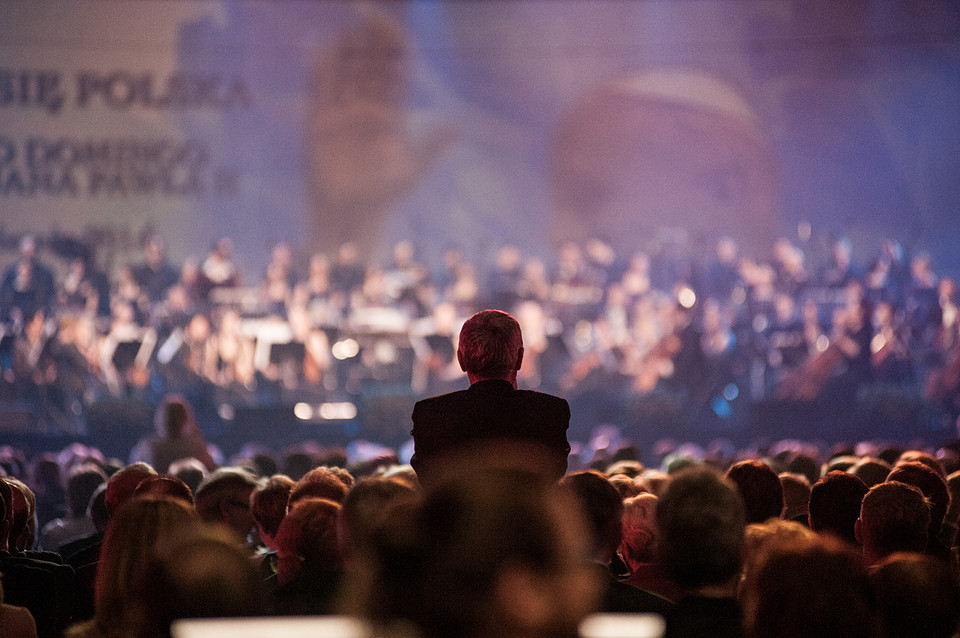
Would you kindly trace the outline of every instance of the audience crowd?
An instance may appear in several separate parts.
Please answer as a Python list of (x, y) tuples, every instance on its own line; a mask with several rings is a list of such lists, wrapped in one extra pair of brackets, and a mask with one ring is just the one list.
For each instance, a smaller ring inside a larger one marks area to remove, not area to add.
[(390, 265), (366, 264), (349, 243), (334, 256), (313, 255), (301, 275), (291, 249), (277, 244), (263, 278), (248, 288), (233, 261), (230, 240), (220, 240), (202, 261), (170, 265), (159, 237), (147, 239), (144, 260), (104, 276), (92, 252), (77, 246), (62, 277), (39, 257), (37, 241), (27, 236), (0, 286), (0, 404), (30, 409), (47, 431), (82, 435), (86, 408), (105, 397), (139, 397), (156, 406), (156, 436), (143, 438), (122, 461), (77, 442), (56, 453), (0, 448), (0, 634), (14, 638), (168, 637), (177, 619), (344, 614), (362, 620), (370, 636), (573, 638), (595, 612), (649, 614), (663, 620), (666, 637), (956, 637), (960, 618), (958, 539), (960, 459), (955, 448), (926, 449), (867, 442), (830, 448), (793, 439), (739, 450), (721, 440), (703, 447), (662, 439), (649, 459), (618, 432), (605, 431), (574, 452), (560, 481), (521, 455), (487, 450), (461, 460), (458, 471), (425, 488), (389, 447), (363, 454), (305, 443), (279, 452), (251, 444), (230, 459), (208, 442), (193, 408), (200, 402), (276, 402), (286, 391), (311, 389), (322, 396), (358, 393), (365, 383), (399, 383), (423, 397), (463, 386), (454, 342), (463, 319), (484, 306), (511, 309), (522, 324), (525, 343), (519, 386), (564, 394), (611, 392), (626, 397), (660, 391), (677, 392), (689, 403), (708, 402), (716, 389), (737, 386), (756, 400), (847, 400), (867, 384), (887, 384), (925, 395), (952, 424), (960, 410), (960, 344), (953, 280), (938, 278), (922, 253), (908, 259), (892, 240), (867, 267), (854, 263), (849, 242), (838, 240), (821, 264), (784, 239), (767, 262), (741, 255), (728, 239), (706, 260), (637, 253), (624, 262), (602, 241), (564, 246), (552, 266), (503, 246), (488, 272), (451, 250), (436, 270), (418, 262), (411, 243), (399, 242)]
[[(960, 456), (948, 449), (924, 450), (865, 442), (826, 450), (793, 439), (760, 450), (662, 443), (657, 458), (645, 459), (628, 443), (570, 459), (569, 470), (560, 480), (529, 459), (479, 447), (460, 460), (460, 470), (423, 489), (414, 471), (387, 448), (366, 458), (306, 443), (277, 453), (255, 446), (217, 464), (213, 448), (196, 457), (123, 462), (80, 444), (30, 457), (11, 447), (0, 448), (0, 634), (12, 638), (170, 637), (170, 625), (180, 619), (342, 615), (358, 619), (369, 636), (444, 638), (495, 636), (575, 638), (584, 619), (598, 613), (644, 614), (661, 620), (668, 637), (774, 637), (955, 638), (960, 630), (958, 543)], [(191, 412), (180, 397), (166, 397), (157, 413), (161, 424)], [(204, 449), (203, 437), (193, 432), (192, 449)]]
[(104, 270), (104, 257), (82, 243), (23, 238), (0, 284), (0, 408), (27, 411), (46, 432), (82, 433), (89, 406), (109, 397), (137, 397), (154, 406), (168, 392), (186, 395), (204, 420), (220, 404), (275, 405), (292, 395), (349, 398), (383, 383), (412, 396), (437, 395), (463, 384), (455, 356), (458, 326), (475, 311), (488, 307), (509, 310), (522, 324), (526, 352), (519, 380), (521, 387), (621, 405), (650, 392), (672, 392), (684, 405), (710, 407), (714, 400), (739, 396), (748, 401), (824, 399), (845, 402), (864, 386), (894, 388), (927, 400), (951, 424), (960, 413), (960, 355), (956, 285), (953, 278), (937, 276), (928, 254), (906, 255), (899, 243), (888, 239), (869, 260), (856, 261), (850, 241), (777, 241), (768, 257), (743, 255), (730, 238), (719, 241), (712, 255), (670, 245), (621, 256), (600, 239), (562, 246), (551, 261), (524, 255), (514, 246), (499, 247), (488, 263), (473, 263), (451, 248), (437, 264), (422, 263), (410, 241), (398, 241), (389, 263), (373, 263), (348, 242), (332, 255), (297, 256), (288, 244), (276, 244), (262, 276), (241, 275), (229, 239), (218, 240), (205, 257), (171, 264), (160, 236), (144, 241), (143, 255)]

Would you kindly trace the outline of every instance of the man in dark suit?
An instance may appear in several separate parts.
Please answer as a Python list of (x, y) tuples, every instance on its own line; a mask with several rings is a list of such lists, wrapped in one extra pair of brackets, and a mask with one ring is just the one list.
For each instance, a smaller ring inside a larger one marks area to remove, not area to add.
[(460, 333), (457, 355), (460, 366), (467, 374), (470, 384), (469, 389), (422, 400), (415, 405), (412, 417), (415, 451), (411, 463), (423, 487), (435, 484), (450, 456), (470, 454), (480, 448), (494, 445), (503, 453), (521, 450), (530, 455), (530, 468), (557, 480), (565, 473), (570, 446), (565, 436), (571, 414), (566, 400), (548, 394), (517, 389), (517, 373), (521, 366), (524, 352), (519, 324), (509, 314), (496, 310), (484, 310), (474, 315), (464, 323)]

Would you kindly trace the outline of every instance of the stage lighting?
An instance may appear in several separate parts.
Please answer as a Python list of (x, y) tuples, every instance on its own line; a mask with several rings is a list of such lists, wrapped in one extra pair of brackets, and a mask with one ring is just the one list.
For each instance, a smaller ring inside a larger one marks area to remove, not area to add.
[(293, 409), (294, 414), (298, 419), (306, 421), (312, 419), (314, 415), (314, 411), (312, 406), (303, 402), (298, 402)]
[(359, 352), (359, 343), (355, 340), (351, 338), (336, 342), (331, 348), (331, 352), (334, 357), (339, 360), (344, 360), (355, 357)]
[(678, 301), (683, 308), (690, 309), (696, 304), (696, 294), (691, 288), (684, 286), (678, 291), (677, 295)]
[(353, 403), (347, 402), (340, 402), (336, 403), (325, 403), (320, 405), (318, 409), (318, 415), (321, 419), (328, 420), (351, 420), (357, 417), (357, 408)]

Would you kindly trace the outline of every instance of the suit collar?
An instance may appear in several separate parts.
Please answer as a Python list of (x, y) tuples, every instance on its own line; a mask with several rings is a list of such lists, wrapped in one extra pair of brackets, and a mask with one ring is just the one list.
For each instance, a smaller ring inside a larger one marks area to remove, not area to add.
[(475, 391), (503, 393), (516, 391), (513, 386), (509, 381), (498, 379), (487, 379), (478, 381), (472, 384), (469, 389)]

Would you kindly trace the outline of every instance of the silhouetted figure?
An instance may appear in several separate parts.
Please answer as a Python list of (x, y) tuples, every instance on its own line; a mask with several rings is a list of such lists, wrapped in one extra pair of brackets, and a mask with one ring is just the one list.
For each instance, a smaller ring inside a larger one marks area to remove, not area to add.
[(517, 389), (516, 378), (522, 362), (524, 351), (519, 324), (508, 314), (495, 310), (486, 310), (471, 316), (461, 329), (457, 357), (471, 384), (469, 389), (418, 401), (412, 414), (415, 451), (411, 463), (425, 489), (435, 482), (445, 457), (452, 453), (463, 453), (484, 442), (505, 441), (531, 443), (542, 447), (542, 469), (556, 480), (565, 473), (570, 449), (566, 436), (570, 415), (568, 404), (564, 399), (541, 393)]

